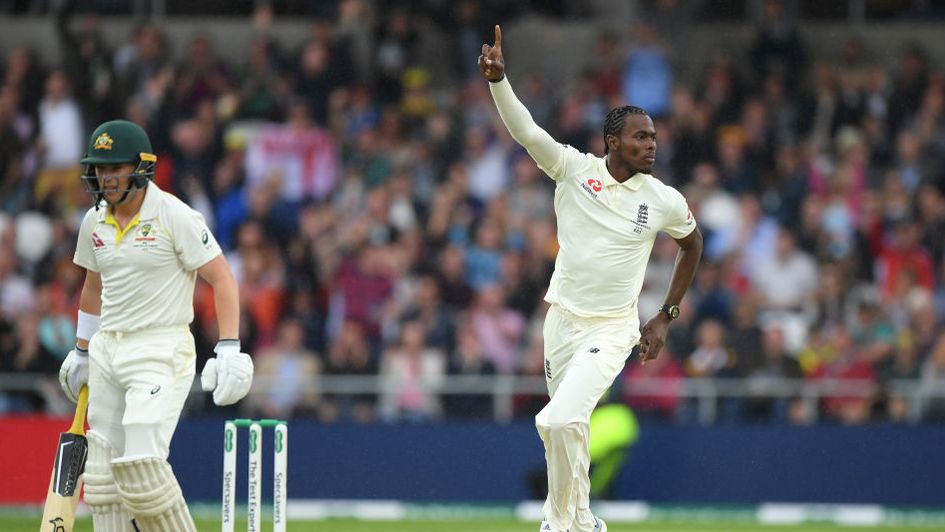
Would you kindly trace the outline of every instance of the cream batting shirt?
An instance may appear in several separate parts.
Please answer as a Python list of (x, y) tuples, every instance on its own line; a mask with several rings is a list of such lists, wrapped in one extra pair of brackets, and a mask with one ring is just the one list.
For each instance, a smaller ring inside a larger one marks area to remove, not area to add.
[(696, 223), (683, 196), (676, 190), (648, 174), (638, 173), (620, 184), (610, 175), (604, 158), (580, 152), (572, 147), (559, 143), (535, 124), (527, 110), (515, 96), (507, 79), (490, 85), (500, 115), (514, 138), (525, 147), (541, 169), (557, 182), (554, 203), (558, 226), (557, 233), (560, 248), (556, 259), (555, 268), (545, 300), (581, 317), (628, 317), (636, 315), (636, 306), (650, 254), (658, 233), (663, 230), (675, 239), (684, 238), (695, 229)]
[(150, 182), (145, 190), (146, 194), (138, 215), (121, 231), (107, 206), (103, 205), (97, 210), (93, 207), (86, 213), (80, 228), (74, 262), (83, 268), (100, 273), (102, 281), (101, 330), (126, 332), (148, 328), (189, 324), (193, 319), (193, 296), (197, 270), (221, 253), (221, 249), (206, 225), (203, 216), (172, 195)]

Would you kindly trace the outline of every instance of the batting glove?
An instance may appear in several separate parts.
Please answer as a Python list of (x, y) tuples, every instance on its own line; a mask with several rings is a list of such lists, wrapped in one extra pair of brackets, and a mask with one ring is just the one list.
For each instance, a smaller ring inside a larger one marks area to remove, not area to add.
[(240, 340), (220, 340), (214, 349), (216, 357), (208, 359), (201, 373), (201, 385), (203, 390), (207, 392), (213, 392), (213, 402), (221, 407), (235, 403), (244, 397), (250, 391), (254, 370), (253, 363), (249, 355), (240, 351)]
[(88, 350), (80, 348), (76, 346), (68, 354), (60, 368), (59, 375), (59, 382), (64, 392), (71, 402), (76, 403), (81, 387), (88, 383), (89, 367)]

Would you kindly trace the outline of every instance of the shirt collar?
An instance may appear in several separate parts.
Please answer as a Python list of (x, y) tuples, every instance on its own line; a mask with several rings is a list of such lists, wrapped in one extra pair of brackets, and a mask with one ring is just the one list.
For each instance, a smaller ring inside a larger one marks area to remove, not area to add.
[(158, 208), (160, 204), (161, 190), (153, 181), (148, 180), (148, 186), (141, 192), (146, 192), (144, 200), (140, 209), (139, 214), (141, 219), (150, 219), (156, 217), (158, 213)]
[(618, 186), (624, 186), (632, 191), (636, 191), (641, 187), (643, 182), (647, 175), (638, 172), (622, 183), (618, 182), (610, 173), (607, 167), (606, 158), (600, 158), (601, 174), (603, 177), (603, 187)]

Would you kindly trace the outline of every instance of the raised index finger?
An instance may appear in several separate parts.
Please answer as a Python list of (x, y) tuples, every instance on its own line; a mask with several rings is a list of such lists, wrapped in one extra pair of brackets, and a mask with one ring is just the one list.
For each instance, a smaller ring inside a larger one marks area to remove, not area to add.
[(497, 48), (501, 48), (501, 30), (499, 25), (495, 25), (495, 42), (494, 46)]

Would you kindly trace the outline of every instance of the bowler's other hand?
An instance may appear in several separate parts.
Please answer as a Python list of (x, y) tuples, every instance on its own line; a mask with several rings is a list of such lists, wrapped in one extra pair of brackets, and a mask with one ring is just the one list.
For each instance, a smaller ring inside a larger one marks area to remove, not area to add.
[(89, 362), (88, 351), (75, 347), (68, 354), (60, 368), (59, 375), (59, 381), (62, 388), (69, 400), (76, 404), (81, 387), (88, 383), (89, 367)]
[(502, 55), (501, 42), (501, 30), (499, 25), (495, 25), (495, 42), (493, 46), (486, 44), (482, 44), (482, 52), (478, 59), (479, 69), (484, 78), (491, 82), (500, 82), (504, 77), (504, 60)]
[(645, 364), (649, 360), (657, 358), (661, 350), (665, 344), (669, 322), (668, 317), (665, 313), (661, 312), (647, 321), (641, 330), (640, 353), (641, 364)]
[(254, 368), (252, 360), (248, 354), (240, 352), (240, 342), (236, 340), (223, 340), (218, 342), (214, 350), (216, 357), (208, 360), (201, 374), (201, 385), (203, 390), (207, 392), (213, 392), (214, 403), (220, 406), (224, 406), (236, 403), (248, 393), (251, 387)]

